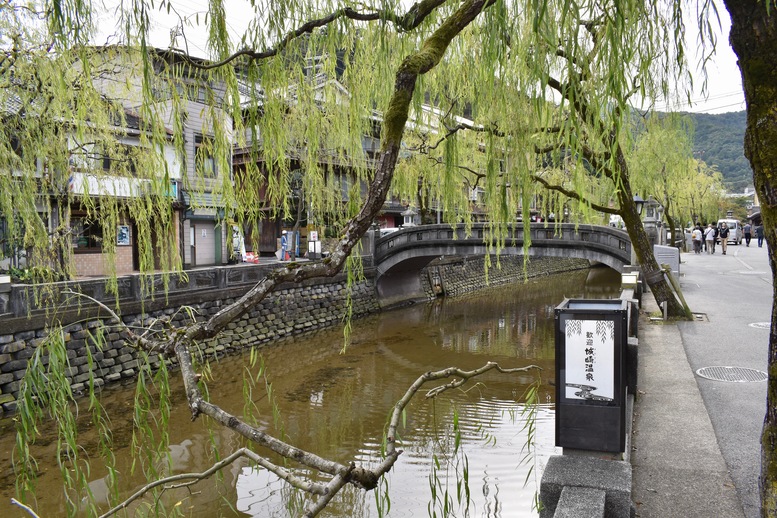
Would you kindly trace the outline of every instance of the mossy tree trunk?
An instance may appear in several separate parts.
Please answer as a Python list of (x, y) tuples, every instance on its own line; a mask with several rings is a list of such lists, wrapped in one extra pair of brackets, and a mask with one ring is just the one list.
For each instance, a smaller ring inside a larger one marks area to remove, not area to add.
[[(777, 185), (777, 141), (777, 12), (773, 0), (726, 0), (726, 6), (731, 16), (732, 24), (730, 42), (738, 58), (743, 81), (747, 111), (747, 125), (744, 144), (745, 154), (752, 166), (757, 195), (759, 199), (773, 280), (777, 261)], [(777, 285), (773, 284), (773, 300), (768, 351), (768, 371), (767, 402), (761, 442), (762, 454), (760, 485), (763, 518), (777, 516), (777, 305)]]
[[(631, 241), (633, 250), (641, 270), (657, 304), (666, 304), (668, 314), (677, 317), (688, 318), (686, 311), (675, 295), (654, 255), (650, 238), (645, 230), (633, 199), (633, 195), (627, 173), (620, 176), (621, 187), (618, 191), (618, 200), (621, 208), (620, 213)], [(619, 151), (621, 166), (624, 172), (628, 171), (628, 167), (620, 151)]]

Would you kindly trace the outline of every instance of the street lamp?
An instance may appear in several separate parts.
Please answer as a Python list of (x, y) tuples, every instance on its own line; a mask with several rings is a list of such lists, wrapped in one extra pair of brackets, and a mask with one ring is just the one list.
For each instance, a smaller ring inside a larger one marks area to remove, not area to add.
[(645, 200), (641, 198), (638, 194), (634, 194), (633, 200), (636, 206), (636, 210), (638, 215), (641, 215), (643, 207), (645, 203)]

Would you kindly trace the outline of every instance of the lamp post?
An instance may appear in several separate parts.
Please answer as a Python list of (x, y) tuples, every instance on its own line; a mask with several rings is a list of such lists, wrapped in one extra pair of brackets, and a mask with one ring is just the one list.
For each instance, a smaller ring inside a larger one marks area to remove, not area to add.
[(658, 244), (662, 245), (666, 245), (666, 232), (664, 228), (663, 220), (664, 208), (658, 201), (659, 204), (657, 208), (658, 230)]
[(403, 216), (404, 221), (403, 223), (403, 227), (410, 227), (415, 226), (415, 216), (418, 214), (412, 208), (408, 207), (405, 211), (400, 214)]

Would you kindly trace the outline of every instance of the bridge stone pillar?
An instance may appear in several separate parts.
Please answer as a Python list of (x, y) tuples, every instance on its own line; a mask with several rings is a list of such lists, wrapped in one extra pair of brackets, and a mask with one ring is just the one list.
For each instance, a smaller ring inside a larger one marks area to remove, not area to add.
[(437, 256), (430, 257), (419, 257), (411, 258), (403, 262), (401, 267), (392, 269), (379, 275), (376, 282), (379, 301), (382, 308), (424, 300), (428, 300), (428, 295), (423, 288), (421, 277), (422, 270)]

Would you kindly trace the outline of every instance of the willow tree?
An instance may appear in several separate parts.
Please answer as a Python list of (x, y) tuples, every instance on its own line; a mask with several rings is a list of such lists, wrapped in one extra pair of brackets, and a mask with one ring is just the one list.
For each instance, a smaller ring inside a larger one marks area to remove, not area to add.
[[(118, 11), (125, 50), (106, 62), (92, 46), (95, 26), (90, 3), (80, 0), (50, 0), (38, 14), (34, 7), (2, 3), (2, 89), (31, 89), (24, 107), (35, 107), (41, 114), (11, 113), (19, 126), (15, 131), (32, 137), (21, 168), (9, 136), (3, 138), (1, 157), (6, 185), (14, 185), (14, 199), (2, 205), (4, 218), (41, 219), (32, 209), (40, 170), (31, 165), (50, 156), (50, 170), (63, 178), (71, 167), (70, 154), (95, 140), (111, 142), (117, 126), (126, 127), (126, 108), (133, 105), (142, 122), (138, 140), (148, 161), (146, 180), (159, 189), (126, 210), (135, 216), (147, 247), (156, 221), (169, 222), (170, 207), (163, 194), (169, 169), (167, 145), (183, 154), (182, 115), (192, 79), (205, 88), (206, 115), (215, 137), (208, 147), (219, 165), (229, 165), (232, 147), (244, 149), (251, 158), (235, 184), (204, 178), (191, 186), (221, 194), (229, 211), (238, 211), (249, 220), (263, 217), (250, 207), (288, 207), (298, 169), (313, 213), (339, 218), (343, 229), (335, 251), (322, 263), (292, 264), (267, 276), (236, 301), (211, 317), (165, 335), (139, 335), (123, 327), (129, 342), (145, 354), (177, 359), (193, 419), (204, 416), (252, 442), (324, 474), (327, 484), (314, 483), (243, 448), (223, 461), (245, 455), (294, 485), (316, 494), (307, 514), (316, 515), (346, 483), (372, 490), (397, 459), (396, 430), (406, 401), (399, 402), (391, 419), (384, 462), (374, 469), (338, 463), (296, 449), (210, 401), (191, 354), (192, 345), (212, 338), (283, 283), (336, 274), (349, 264), (352, 251), (381, 209), (389, 191), (419, 184), (408, 164), (402, 164), (403, 179), (393, 185), (408, 119), (445, 137), (443, 166), (422, 179), (451, 217), (466, 219), (462, 206), (460, 168), (476, 163), (492, 232), (487, 238), (499, 248), (520, 203), (528, 200), (541, 156), (563, 157), (568, 167), (552, 168), (567, 175), (573, 188), (564, 193), (590, 208), (584, 194), (592, 176), (606, 180), (656, 298), (676, 314), (681, 310), (661, 275), (635, 207), (626, 155), (630, 102), (664, 96), (683, 69), (681, 12), (670, 5), (615, 0), (558, 6), (539, 0), (423, 0), (405, 9), (400, 2), (355, 3), (280, 1), (253, 3), (248, 31), (236, 41), (229, 41), (225, 2), (211, 0), (206, 22), (208, 60), (195, 59), (176, 49), (174, 59), (158, 61), (148, 39), (154, 9), (173, 10), (176, 2), (139, 0), (122, 3)], [(20, 416), (36, 416), (41, 401), (65, 412), (67, 405), (44, 398), (43, 389), (67, 382), (62, 378), (31, 378), (30, 385), (39, 393), (24, 400)], [(450, 105), (471, 105), (474, 146), (461, 145), (448, 116)], [(330, 171), (339, 163), (349, 163), (352, 185), (348, 204), (341, 204)], [(373, 157), (365, 157), (361, 138), (380, 126), (380, 151)], [(78, 199), (98, 215), (106, 197), (87, 190)], [(138, 96), (110, 100), (115, 86), (135, 82)], [(475, 374), (452, 370), (420, 378), (419, 382), (457, 375), (454, 387)], [(328, 78), (338, 78), (347, 89), (347, 96), (326, 87)], [(109, 74), (129, 68), (135, 70), (132, 79), (117, 81)], [(163, 248), (174, 251), (172, 233), (162, 231)], [(49, 236), (38, 233), (29, 244), (50, 246)], [(107, 233), (123, 213), (117, 206), (105, 227)], [(53, 131), (37, 129), (46, 119), (61, 126)], [(171, 254), (168, 269), (180, 268), (181, 258)], [(176, 31), (176, 42), (185, 41), (187, 24)], [(154, 262), (145, 260), (140, 267), (149, 271)], [(60, 143), (46, 141), (52, 134), (61, 137)], [(11, 229), (19, 235), (24, 224)]]
[(634, 186), (646, 197), (651, 195), (661, 204), (670, 230), (673, 244), (678, 239), (684, 239), (684, 235), (676, 236), (676, 231), (691, 222), (717, 220), (717, 206), (724, 194), (722, 176), (714, 167), (710, 167), (705, 163), (692, 157), (692, 128), (688, 117), (675, 114), (646, 115), (631, 155), (637, 179)]
[(684, 317), (684, 312), (661, 271), (635, 206), (630, 157), (634, 136), (634, 105), (666, 93), (683, 72), (674, 60), (682, 61), (682, 49), (673, 50), (670, 26), (678, 21), (676, 11), (668, 17), (657, 6), (613, 4), (611, 11), (584, 7), (544, 16), (542, 7), (530, 3), (521, 9), (496, 3), (472, 31), (485, 38), (478, 46), (460, 37), (434, 74), (423, 82), (436, 106), (423, 112), (422, 123), (415, 125), (410, 147), (418, 152), (414, 162), (400, 171), (411, 178), (401, 182), (408, 200), (419, 184), (441, 203), (445, 213), (466, 214), (467, 194), (452, 190), (463, 183), (484, 189), (485, 209), (498, 243), (507, 225), (540, 194), (546, 213), (562, 214), (565, 205), (590, 217), (592, 211), (620, 215), (626, 224), (635, 254), (658, 304), (666, 303), (671, 314)]

